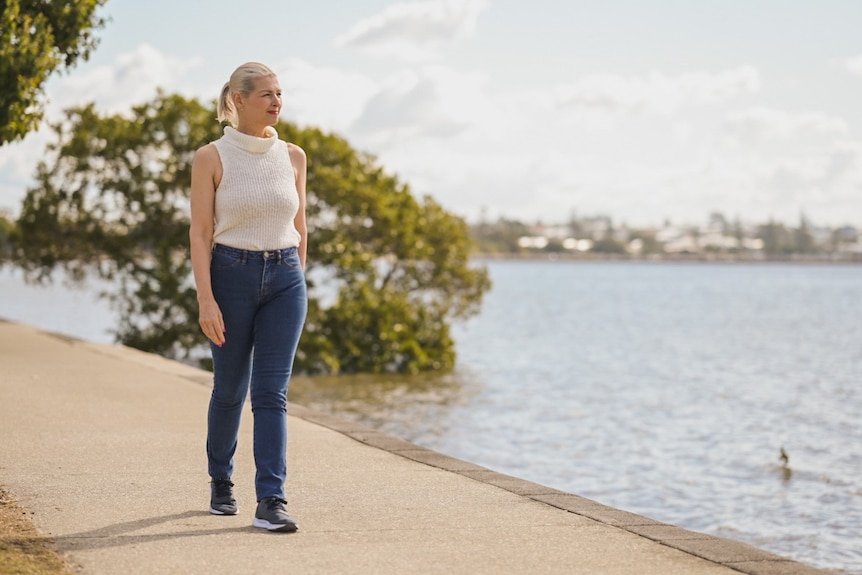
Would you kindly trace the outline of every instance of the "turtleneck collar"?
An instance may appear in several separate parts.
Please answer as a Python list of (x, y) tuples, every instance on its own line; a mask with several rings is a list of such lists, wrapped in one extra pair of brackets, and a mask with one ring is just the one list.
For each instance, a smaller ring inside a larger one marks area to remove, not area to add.
[(227, 141), (240, 148), (251, 153), (260, 154), (267, 152), (278, 139), (276, 130), (270, 126), (265, 127), (267, 136), (263, 138), (249, 135), (241, 132), (230, 126), (224, 127), (224, 136)]

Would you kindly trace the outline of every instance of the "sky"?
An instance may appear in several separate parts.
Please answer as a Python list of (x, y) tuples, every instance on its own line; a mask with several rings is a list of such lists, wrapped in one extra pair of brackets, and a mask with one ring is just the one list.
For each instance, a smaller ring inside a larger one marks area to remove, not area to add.
[[(617, 225), (704, 224), (713, 211), (754, 224), (772, 219), (795, 226), (803, 215), (816, 225), (862, 225), (862, 33), (862, 2), (855, 0), (542, 0), (248, 0), (233, 2), (214, 0), (109, 0), (100, 13), (108, 19), (91, 59), (48, 81), (48, 120), (58, 121), (67, 107), (93, 102), (106, 113), (121, 113), (154, 97), (158, 88), (212, 102), (236, 66), (248, 61), (264, 62), (276, 72), (284, 92), (283, 119), (337, 133), (409, 185), (417, 197), (429, 195), (450, 211), (472, 222), (503, 217), (529, 222), (564, 223), (572, 217), (611, 216)], [(51, 135), (45, 126), (21, 142), (0, 148), (0, 209), (16, 214)]]

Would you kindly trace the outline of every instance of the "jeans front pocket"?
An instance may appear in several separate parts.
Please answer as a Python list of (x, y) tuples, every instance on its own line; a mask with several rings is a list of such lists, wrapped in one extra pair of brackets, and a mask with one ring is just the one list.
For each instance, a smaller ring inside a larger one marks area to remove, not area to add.
[(280, 265), (288, 267), (292, 269), (302, 269), (301, 261), (298, 253), (295, 252), (291, 254), (282, 258), (280, 262)]
[(242, 258), (237, 255), (226, 253), (217, 249), (212, 252), (211, 261), (211, 269), (221, 271), (236, 268), (242, 264)]

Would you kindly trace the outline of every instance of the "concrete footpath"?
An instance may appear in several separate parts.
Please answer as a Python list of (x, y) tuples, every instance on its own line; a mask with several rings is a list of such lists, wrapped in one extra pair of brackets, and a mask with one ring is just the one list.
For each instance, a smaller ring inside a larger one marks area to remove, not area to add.
[(251, 527), (254, 509), (251, 412), (245, 412), (234, 479), (241, 513), (231, 518), (208, 514), (209, 489), (204, 448), (210, 373), (124, 347), (83, 342), (0, 320), (0, 484), (31, 514), (38, 530), (54, 539), (59, 550), (78, 571), (89, 574), (274, 574), (498, 574), (517, 573), (709, 575), (740, 573), (767, 575), (825, 573), (741, 543), (695, 533), (451, 458), (373, 430), (294, 405), (290, 406), (288, 508), (301, 526), (296, 534), (271, 533)]

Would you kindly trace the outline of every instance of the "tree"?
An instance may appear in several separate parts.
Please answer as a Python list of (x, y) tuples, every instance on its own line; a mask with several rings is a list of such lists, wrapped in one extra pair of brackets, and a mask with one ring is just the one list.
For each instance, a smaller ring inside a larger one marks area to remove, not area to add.
[(592, 249), (593, 253), (604, 254), (626, 254), (626, 246), (620, 241), (608, 236), (606, 236), (600, 239), (595, 240)]
[[(214, 109), (178, 96), (159, 95), (155, 100), (133, 109), (131, 115), (100, 116), (92, 105), (69, 111), (67, 122), (54, 126), (58, 138), (36, 170), (38, 185), (27, 192), (18, 225), (22, 237), (16, 258), (33, 279), (46, 279), (52, 269), (61, 265), (77, 280), (93, 272), (118, 284), (114, 299), (123, 317), (116, 336), (125, 344), (179, 359), (201, 359), (204, 340), (197, 325), (197, 306), (188, 257), (188, 194), (194, 149), (220, 136)], [(298, 372), (346, 372), (417, 371), (452, 367), (455, 347), (449, 333), (450, 321), (475, 314), (489, 283), (487, 271), (470, 267), (467, 225), (430, 199), (416, 201), (408, 187), (384, 171), (371, 156), (356, 152), (342, 138), (282, 122), (276, 127), (282, 137), (303, 146), (310, 159), (308, 178), (309, 264), (310, 312), (295, 365)]]
[(48, 146), (46, 158), (38, 164), (36, 174), (37, 185), (26, 193), (17, 225), (19, 237), (16, 260), (34, 279), (47, 280), (52, 269), (63, 266), (73, 280), (82, 281), (90, 271), (117, 284), (117, 291), (110, 295), (122, 318), (115, 335), (127, 345), (173, 357), (187, 358), (202, 341), (196, 329), (195, 292), (189, 278), (187, 209), (191, 162), (195, 148), (218, 136), (212, 111), (193, 101), (177, 97), (160, 97), (156, 101), (134, 108), (130, 116), (100, 116), (92, 105), (69, 111), (67, 121), (53, 126), (58, 141)]
[(811, 227), (806, 216), (802, 213), (800, 217), (799, 227), (794, 231), (793, 236), (794, 252), (802, 254), (810, 254), (817, 251), (814, 237), (811, 231)]
[(663, 247), (656, 237), (656, 232), (649, 230), (636, 230), (631, 234), (630, 241), (639, 240), (640, 242), (640, 248), (637, 255), (645, 256), (659, 254), (663, 253)]
[(86, 60), (98, 42), (92, 32), (104, 25), (104, 20), (96, 15), (96, 9), (108, 0), (6, 0), (2, 6), (0, 24), (0, 84), (3, 88), (0, 92), (0, 145), (19, 139), (38, 126), (44, 113), (43, 88), (48, 77), (57, 70), (70, 69), (81, 59)]
[(11, 259), (12, 249), (12, 239), (15, 232), (15, 226), (12, 217), (4, 211), (0, 209), (0, 266)]
[(505, 253), (518, 253), (521, 249), (518, 244), (519, 237), (530, 235), (530, 228), (524, 223), (500, 217), (496, 223), (490, 223), (486, 222), (478, 226), (471, 227), (471, 234), (480, 252), (488, 254)]
[(764, 241), (764, 250), (767, 255), (773, 257), (784, 257), (793, 252), (792, 241), (793, 243), (792, 235), (783, 224), (770, 219), (768, 223), (759, 226), (757, 236)]
[(317, 300), (310, 307), (309, 319), (297, 359), (297, 365), (309, 372), (346, 372), (415, 371), (453, 367), (455, 358), (454, 345), (449, 333), (450, 320), (465, 319), (478, 311), (484, 292), (490, 287), (487, 270), (470, 267), (471, 243), (465, 221), (448, 213), (429, 197), (417, 202), (406, 185), (384, 171), (371, 156), (354, 151), (345, 140), (312, 128), (302, 130), (284, 121), (277, 126), (282, 137), (303, 147), (310, 158), (308, 181), (308, 218), (313, 240), (309, 242), (309, 276), (321, 275), (329, 280), (326, 288), (338, 290), (337, 302), (323, 310)]

